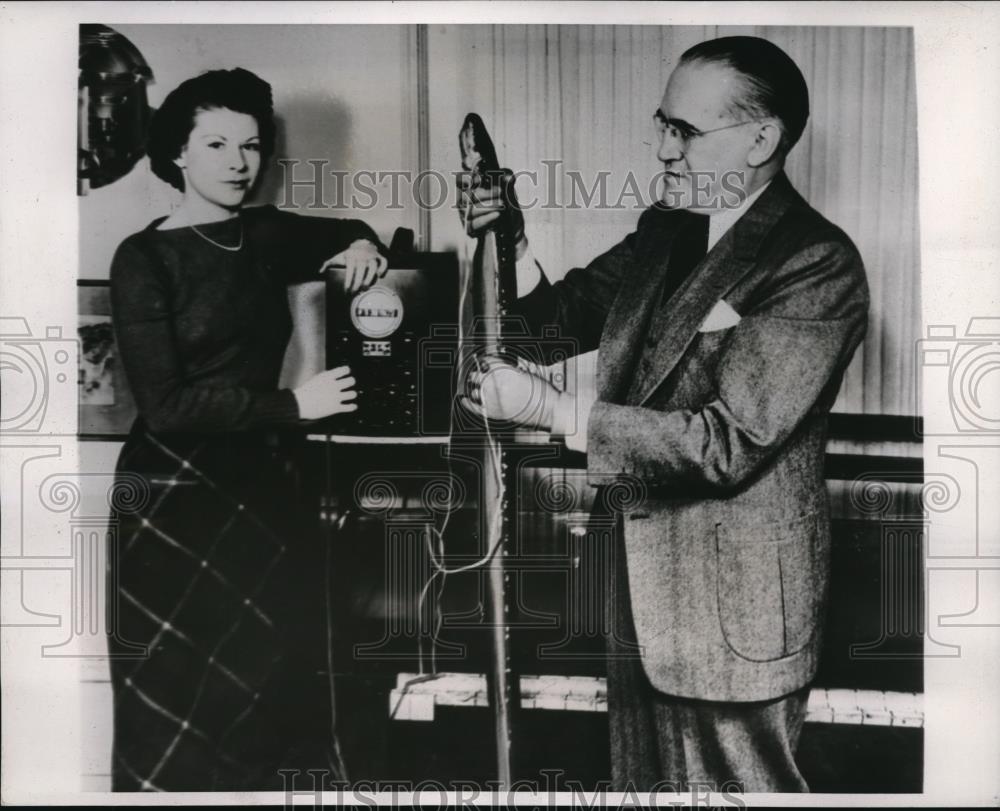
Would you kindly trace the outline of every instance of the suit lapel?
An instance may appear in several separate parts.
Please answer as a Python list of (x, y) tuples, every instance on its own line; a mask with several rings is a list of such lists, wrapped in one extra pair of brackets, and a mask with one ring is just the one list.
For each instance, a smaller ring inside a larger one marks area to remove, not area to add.
[(599, 399), (609, 402), (621, 402), (628, 385), (636, 359), (641, 353), (646, 332), (644, 328), (649, 322), (659, 289), (658, 283), (666, 269), (664, 264), (635, 279), (634, 283), (623, 288), (606, 323), (600, 346), (597, 374), (597, 389)]
[[(630, 403), (643, 406), (675, 367), (711, 310), (754, 266), (761, 243), (789, 206), (798, 196), (782, 171), (777, 175), (770, 185), (710, 252), (669, 300), (654, 311), (648, 330), (642, 332), (651, 336), (657, 345), (648, 350), (642, 344), (642, 338), (631, 343), (632, 351), (641, 355), (645, 350), (647, 361), (638, 364), (628, 399)], [(655, 276), (659, 279), (665, 268), (661, 266)]]
[(677, 233), (676, 218), (670, 217), (652, 238), (655, 250), (647, 252), (648, 259), (638, 262), (618, 294), (606, 321), (600, 345), (597, 373), (597, 390), (599, 399), (608, 402), (622, 402), (632, 376), (633, 366), (644, 349), (647, 327), (659, 302), (661, 284), (669, 265), (670, 248)]

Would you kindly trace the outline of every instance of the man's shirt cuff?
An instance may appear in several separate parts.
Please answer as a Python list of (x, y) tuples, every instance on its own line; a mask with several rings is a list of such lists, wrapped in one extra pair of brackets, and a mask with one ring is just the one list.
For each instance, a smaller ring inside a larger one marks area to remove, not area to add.
[(555, 437), (563, 441), (568, 449), (585, 453), (587, 449), (587, 425), (594, 401), (588, 398), (584, 399), (573, 395), (561, 394), (555, 406), (552, 432)]

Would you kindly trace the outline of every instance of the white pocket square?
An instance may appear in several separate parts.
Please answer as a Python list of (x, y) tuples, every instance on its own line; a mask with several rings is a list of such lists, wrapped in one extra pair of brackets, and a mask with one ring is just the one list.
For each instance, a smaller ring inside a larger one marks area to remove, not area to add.
[(699, 328), (699, 332), (711, 332), (730, 328), (738, 324), (741, 320), (740, 315), (729, 305), (723, 300), (719, 300), (715, 305)]

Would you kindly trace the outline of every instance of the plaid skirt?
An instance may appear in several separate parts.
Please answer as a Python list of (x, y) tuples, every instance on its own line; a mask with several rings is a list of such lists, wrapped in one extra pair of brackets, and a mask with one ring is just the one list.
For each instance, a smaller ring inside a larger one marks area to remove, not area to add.
[(293, 451), (274, 435), (261, 434), (207, 438), (155, 435), (136, 425), (120, 456), (112, 525), (119, 529), (108, 548), (109, 651), (114, 702), (113, 787), (115, 791), (282, 790), (280, 768), (296, 766), (293, 753), (304, 740), (322, 740), (330, 714), (316, 676), (322, 640), (304, 629), (322, 627), (322, 569), (312, 557), (319, 547), (298, 494)]

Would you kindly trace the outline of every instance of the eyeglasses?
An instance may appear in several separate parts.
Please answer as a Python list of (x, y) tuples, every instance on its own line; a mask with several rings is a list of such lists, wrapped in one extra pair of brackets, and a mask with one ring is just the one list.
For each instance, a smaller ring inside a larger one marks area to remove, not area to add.
[(687, 125), (664, 117), (658, 110), (653, 116), (654, 124), (657, 134), (661, 141), (666, 135), (682, 144), (682, 148), (686, 150), (690, 143), (695, 140), (709, 134), (738, 127), (750, 123), (757, 123), (764, 119), (750, 119), (719, 127), (706, 130), (692, 129)]

